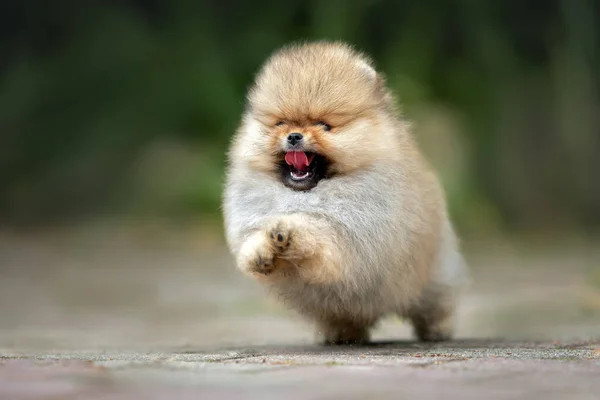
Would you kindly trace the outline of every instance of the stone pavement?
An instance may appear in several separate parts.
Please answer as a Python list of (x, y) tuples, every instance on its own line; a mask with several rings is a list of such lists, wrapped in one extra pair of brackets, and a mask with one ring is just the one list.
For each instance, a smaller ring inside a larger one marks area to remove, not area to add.
[(333, 398), (346, 399), (406, 398), (433, 399), (600, 399), (600, 342), (540, 343), (465, 340), (435, 345), (424, 345), (411, 342), (382, 343), (363, 347), (259, 347), (208, 352), (176, 351), (157, 353), (132, 353), (120, 352), (98, 353), (26, 354), (6, 353), (0, 361), (0, 399), (80, 398), (85, 399), (188, 399), (208, 398), (313, 399)]
[(325, 399), (417, 398), (428, 399), (600, 399), (600, 246), (580, 245), (517, 248), (502, 244), (470, 246), (467, 257), (473, 269), (473, 282), (460, 308), (457, 341), (426, 345), (412, 341), (409, 326), (393, 318), (384, 320), (374, 333), (374, 345), (327, 347), (314, 345), (311, 326), (267, 297), (257, 285), (238, 274), (222, 245), (188, 233), (166, 232), (164, 226), (140, 231), (120, 230), (110, 226), (91, 229), (0, 234), (0, 399), (139, 399), (258, 398)]

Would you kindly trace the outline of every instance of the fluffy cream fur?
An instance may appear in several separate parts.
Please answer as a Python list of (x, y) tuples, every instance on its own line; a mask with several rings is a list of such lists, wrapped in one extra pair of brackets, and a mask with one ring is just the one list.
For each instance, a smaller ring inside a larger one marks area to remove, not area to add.
[[(315, 322), (326, 343), (362, 342), (369, 339), (369, 330), (384, 314), (395, 313), (411, 320), (420, 340), (439, 340), (451, 337), (458, 290), (465, 276), (465, 268), (446, 209), (444, 194), (436, 176), (421, 155), (407, 125), (401, 118), (381, 74), (376, 72), (370, 59), (342, 43), (318, 42), (286, 47), (273, 55), (264, 65), (248, 95), (248, 105), (231, 145), (223, 206), (227, 241), (240, 270), (261, 280), (298, 311)], [(327, 177), (310, 190), (294, 190), (283, 184), (278, 168), (282, 160), (286, 136), (291, 132), (303, 132), (307, 150), (326, 156), (330, 163)], [(331, 126), (330, 131), (315, 123), (321, 121)]]

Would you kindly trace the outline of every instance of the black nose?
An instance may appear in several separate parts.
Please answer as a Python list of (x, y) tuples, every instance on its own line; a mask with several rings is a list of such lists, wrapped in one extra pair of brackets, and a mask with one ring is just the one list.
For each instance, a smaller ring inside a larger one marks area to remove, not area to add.
[(300, 133), (290, 133), (288, 137), (287, 136), (287, 141), (292, 145), (294, 145), (301, 141), (303, 139), (303, 135)]

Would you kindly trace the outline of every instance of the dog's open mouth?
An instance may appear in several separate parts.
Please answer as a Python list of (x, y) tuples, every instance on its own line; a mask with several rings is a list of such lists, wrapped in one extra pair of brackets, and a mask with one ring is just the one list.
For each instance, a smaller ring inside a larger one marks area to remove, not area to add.
[(327, 162), (324, 157), (316, 153), (300, 151), (289, 151), (284, 155), (281, 167), (284, 182), (287, 186), (297, 190), (309, 190), (316, 186), (319, 181), (325, 177), (327, 169)]
[(300, 151), (291, 151), (286, 153), (285, 158), (286, 162), (290, 168), (290, 174), (291, 178), (295, 181), (301, 181), (310, 178), (312, 172), (310, 168), (311, 164), (314, 159), (315, 155), (314, 153), (308, 153)]

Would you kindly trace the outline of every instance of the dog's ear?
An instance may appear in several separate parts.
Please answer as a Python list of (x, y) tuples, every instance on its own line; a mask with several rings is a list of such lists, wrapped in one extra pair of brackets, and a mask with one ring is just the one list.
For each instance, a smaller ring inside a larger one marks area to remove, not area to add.
[(362, 60), (358, 60), (357, 62), (360, 69), (364, 73), (367, 78), (373, 81), (376, 81), (378, 75), (374, 68), (368, 63), (366, 61)]
[(379, 94), (385, 96), (387, 91), (386, 88), (386, 79), (385, 75), (381, 73), (376, 71), (372, 64), (367, 61), (361, 59), (357, 61), (359, 69), (361, 70), (373, 85), (374, 91)]
[(375, 88), (376, 92), (383, 94), (387, 92), (387, 86), (386, 88), (387, 83), (386, 76), (382, 73), (376, 73), (376, 75), (374, 79)]

